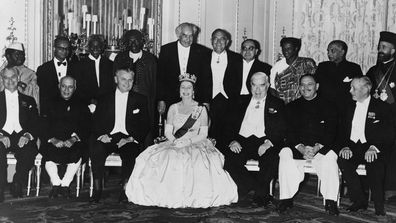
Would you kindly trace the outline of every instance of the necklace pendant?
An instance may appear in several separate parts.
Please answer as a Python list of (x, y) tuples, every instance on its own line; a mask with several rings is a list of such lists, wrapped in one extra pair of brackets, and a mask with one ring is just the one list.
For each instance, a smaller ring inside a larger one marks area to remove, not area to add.
[(375, 93), (373, 95), (374, 98), (378, 99), (380, 96), (378, 93), (378, 90), (375, 90)]
[(382, 90), (381, 95), (380, 93), (380, 98), (382, 101), (386, 101), (388, 97), (388, 95), (385, 90)]

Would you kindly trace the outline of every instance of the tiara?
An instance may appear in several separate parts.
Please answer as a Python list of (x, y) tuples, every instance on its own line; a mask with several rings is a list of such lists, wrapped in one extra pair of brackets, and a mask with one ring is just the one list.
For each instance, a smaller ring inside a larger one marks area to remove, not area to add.
[(189, 81), (195, 84), (195, 83), (197, 79), (195, 75), (193, 74), (186, 73), (179, 75), (179, 82), (184, 81)]

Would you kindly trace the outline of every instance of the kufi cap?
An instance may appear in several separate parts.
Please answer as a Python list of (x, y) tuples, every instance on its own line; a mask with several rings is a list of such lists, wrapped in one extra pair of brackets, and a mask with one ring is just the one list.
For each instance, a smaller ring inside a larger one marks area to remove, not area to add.
[(14, 42), (10, 44), (7, 48), (8, 49), (12, 49), (22, 51), (24, 51), (24, 47), (22, 43), (16, 42)]
[(382, 42), (380, 41), (388, 42), (392, 44), (396, 47), (396, 34), (391, 32), (386, 31), (382, 31), (381, 33), (380, 31), (380, 37), (379, 41)]

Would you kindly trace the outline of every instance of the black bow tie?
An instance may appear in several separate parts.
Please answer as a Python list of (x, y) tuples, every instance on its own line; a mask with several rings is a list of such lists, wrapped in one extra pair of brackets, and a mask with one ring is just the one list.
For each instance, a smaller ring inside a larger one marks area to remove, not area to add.
[(63, 65), (66, 66), (67, 65), (66, 61), (62, 62), (57, 62), (58, 67), (59, 66)]

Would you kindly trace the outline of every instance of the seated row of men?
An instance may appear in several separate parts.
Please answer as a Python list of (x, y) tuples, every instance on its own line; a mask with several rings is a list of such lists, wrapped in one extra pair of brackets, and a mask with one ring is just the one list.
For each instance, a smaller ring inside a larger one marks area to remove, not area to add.
[[(361, 188), (355, 168), (361, 163), (365, 164), (377, 215), (385, 215), (383, 195), (384, 159), (394, 142), (393, 119), (389, 105), (370, 96), (372, 84), (368, 77), (353, 78), (350, 92), (355, 103), (351, 103), (345, 109), (346, 116), (339, 122), (336, 107), (316, 93), (320, 86), (312, 75), (303, 75), (300, 80), (299, 90), (302, 96), (285, 107), (283, 101), (267, 93), (270, 84), (268, 76), (261, 72), (253, 74), (250, 81), (252, 95), (241, 96), (227, 116), (229, 120), (225, 134), (218, 144), (219, 149), (225, 154), (226, 159), (224, 168), (228, 171), (238, 186), (239, 199), (243, 199), (250, 190), (255, 190), (254, 202), (265, 207), (272, 199), (269, 193), (269, 184), (272, 179), (279, 177), (280, 191), (280, 203), (277, 209), (282, 212), (293, 206), (293, 199), (304, 176), (302, 159), (311, 160), (321, 182), (321, 192), (326, 200), (325, 208), (331, 215), (339, 215), (336, 203), (339, 187), (338, 164), (346, 181), (353, 204), (347, 210), (354, 211), (367, 208), (367, 201)], [(13, 195), (21, 196), (21, 185), (27, 177), (27, 173), (33, 165), (33, 160), (37, 150), (35, 142), (38, 136), (43, 136), (42, 152), (46, 158), (45, 166), (53, 186), (50, 196), (55, 197), (61, 192), (66, 196), (70, 196), (69, 186), (81, 162), (81, 141), (89, 141), (89, 108), (72, 96), (76, 88), (76, 80), (69, 76), (62, 77), (59, 85), (60, 97), (54, 101), (46, 118), (39, 123), (36, 105), (33, 98), (19, 93), (17, 89), (18, 78), (14, 69), (5, 69), (1, 74), (5, 89), (0, 96), (0, 106), (5, 109), (0, 120), (2, 127), (0, 139), (2, 171), (6, 171), (6, 151), (13, 151), (18, 159), (17, 172), (14, 177)], [(149, 126), (146, 97), (131, 92), (133, 84), (133, 72), (127, 69), (118, 69), (115, 78), (118, 90), (100, 99), (92, 123), (93, 143), (91, 157), (94, 174), (96, 193), (92, 200), (97, 202), (101, 196), (102, 179), (105, 159), (112, 152), (119, 152), (123, 162), (122, 179), (127, 180), (133, 169), (135, 158), (140, 152), (139, 142), (143, 142)], [(244, 166), (247, 160), (252, 158), (258, 160), (260, 169), (258, 179), (251, 177)], [(68, 164), (65, 175), (60, 179), (57, 172), (57, 164)]]

